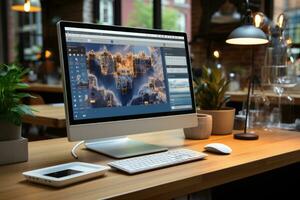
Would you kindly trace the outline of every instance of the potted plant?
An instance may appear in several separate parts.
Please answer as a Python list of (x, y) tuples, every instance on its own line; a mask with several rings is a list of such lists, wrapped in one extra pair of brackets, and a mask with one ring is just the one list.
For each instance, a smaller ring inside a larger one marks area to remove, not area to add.
[(224, 106), (230, 99), (230, 97), (226, 97), (225, 94), (229, 87), (229, 82), (223, 74), (221, 70), (213, 66), (209, 68), (206, 67), (202, 67), (202, 75), (194, 81), (195, 85), (195, 93), (196, 103), (199, 108), (197, 111), (202, 114), (208, 114), (212, 116), (212, 134), (227, 134), (232, 133), (234, 122), (235, 108), (228, 108)]
[(15, 162), (23, 161), (27, 160), (27, 139), (21, 137), (21, 133), (22, 115), (33, 115), (33, 110), (27, 105), (22, 104), (21, 99), (28, 97), (33, 97), (26, 93), (20, 92), (20, 89), (28, 88), (28, 84), (22, 83), (22, 77), (29, 71), (15, 65), (9, 65), (1, 64), (0, 67), (0, 131), (1, 129), (0, 138), (0, 164), (5, 164)]

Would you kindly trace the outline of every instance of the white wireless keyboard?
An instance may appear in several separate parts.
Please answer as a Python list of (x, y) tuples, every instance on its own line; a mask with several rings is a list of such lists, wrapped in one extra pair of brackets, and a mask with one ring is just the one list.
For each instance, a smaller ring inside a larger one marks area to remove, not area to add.
[(131, 158), (115, 161), (108, 163), (111, 167), (124, 171), (130, 174), (132, 174), (151, 170), (164, 167), (183, 163), (196, 160), (202, 159), (206, 157), (208, 155), (201, 152), (196, 151), (182, 148), (183, 149), (170, 150), (166, 152), (158, 153), (147, 155)]

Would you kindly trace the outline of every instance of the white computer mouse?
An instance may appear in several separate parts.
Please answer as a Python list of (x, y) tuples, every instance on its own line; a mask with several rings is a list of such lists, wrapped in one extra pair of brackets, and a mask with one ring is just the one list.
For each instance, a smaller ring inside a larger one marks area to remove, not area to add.
[(232, 151), (232, 149), (228, 146), (224, 144), (220, 143), (212, 143), (208, 144), (204, 147), (206, 151), (214, 153), (223, 154), (230, 154)]

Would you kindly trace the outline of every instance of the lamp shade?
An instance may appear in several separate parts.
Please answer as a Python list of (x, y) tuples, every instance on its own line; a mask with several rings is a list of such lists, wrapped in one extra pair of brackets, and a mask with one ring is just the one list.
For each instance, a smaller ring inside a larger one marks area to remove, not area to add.
[(230, 23), (239, 22), (241, 18), (241, 16), (239, 12), (237, 12), (237, 9), (235, 5), (228, 0), (226, 0), (221, 6), (218, 11), (215, 12), (212, 16), (211, 21), (212, 23), (223, 24)]
[(41, 10), (41, 5), (39, 0), (13, 0), (12, 3), (11, 9), (14, 11), (23, 12), (40, 12)]
[(233, 30), (228, 37), (228, 38), (226, 41), (226, 43), (237, 45), (257, 45), (269, 43), (267, 37), (264, 32), (260, 29), (252, 25), (243, 25)]

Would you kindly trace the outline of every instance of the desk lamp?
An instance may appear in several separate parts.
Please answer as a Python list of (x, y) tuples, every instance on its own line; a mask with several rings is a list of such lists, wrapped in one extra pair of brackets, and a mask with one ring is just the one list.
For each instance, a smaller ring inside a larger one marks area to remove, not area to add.
[[(251, 68), (251, 73), (248, 85), (247, 99), (246, 102), (246, 116), (244, 128), (244, 131), (241, 133), (234, 134), (234, 138), (236, 139), (247, 140), (254, 140), (258, 139), (258, 135), (254, 133), (247, 132), (247, 122), (249, 113), (250, 95), (251, 88), (253, 87), (254, 83), (254, 65), (253, 46), (255, 45), (259, 45), (268, 43), (268, 41), (267, 37), (263, 31), (253, 25), (253, 22), (252, 13), (249, 7), (249, 2), (250, 1), (246, 0), (247, 11), (245, 16), (243, 25), (233, 30), (228, 37), (228, 38), (225, 43), (236, 45), (247, 45), (251, 46), (251, 55), (252, 59)], [(255, 19), (258, 24), (258, 20), (262, 20), (257, 17), (256, 19)]]

